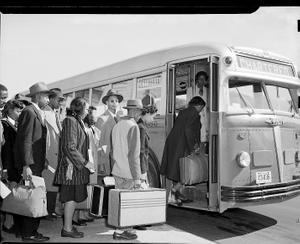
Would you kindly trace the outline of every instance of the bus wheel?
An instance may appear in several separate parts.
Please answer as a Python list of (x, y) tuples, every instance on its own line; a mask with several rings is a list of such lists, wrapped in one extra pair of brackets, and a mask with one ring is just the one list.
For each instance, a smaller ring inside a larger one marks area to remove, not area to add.
[(154, 153), (150, 151), (149, 154), (149, 168), (147, 174), (147, 179), (149, 183), (149, 186), (152, 187), (156, 188), (160, 188), (161, 184), (160, 181), (160, 177), (159, 170), (158, 161)]

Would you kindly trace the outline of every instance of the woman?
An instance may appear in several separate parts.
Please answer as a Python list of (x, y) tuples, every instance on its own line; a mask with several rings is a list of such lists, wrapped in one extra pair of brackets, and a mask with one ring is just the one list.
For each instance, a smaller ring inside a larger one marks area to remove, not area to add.
[(180, 193), (180, 189), (183, 185), (180, 181), (180, 176), (179, 159), (185, 157), (193, 152), (195, 145), (199, 145), (200, 139), (200, 128), (201, 130), (200, 116), (199, 114), (206, 105), (205, 101), (201, 97), (197, 96), (191, 99), (189, 103), (188, 107), (180, 111), (176, 119), (173, 127), (170, 133), (167, 138), (164, 149), (162, 161), (160, 170), (161, 174), (173, 182), (173, 187), (171, 190), (174, 195), (182, 202), (188, 202), (191, 201)]
[(76, 97), (71, 102), (70, 107), (67, 111), (67, 115), (63, 122), (63, 126), (61, 136), (61, 142), (59, 159), (59, 163), (55, 179), (55, 183), (61, 185), (60, 192), (60, 200), (64, 205), (64, 224), (61, 233), (61, 237), (83, 238), (84, 234), (83, 232), (78, 232), (76, 228), (72, 226), (72, 220), (76, 204), (83, 201), (87, 198), (87, 185), (89, 182), (90, 171), (94, 170), (94, 164), (89, 161), (88, 157), (89, 139), (85, 129), (84, 123), (82, 119), (85, 117), (88, 112), (89, 105), (83, 97)]
[[(10, 182), (14, 182), (19, 183), (21, 179), (21, 175), (19, 174), (17, 169), (15, 168), (13, 147), (16, 139), (17, 131), (17, 122), (21, 113), (25, 106), (21, 101), (13, 100), (9, 100), (5, 105), (2, 113), (3, 117), (1, 121), (3, 128), (3, 134), (5, 139), (5, 143), (2, 148), (1, 155), (3, 166), (3, 179), (7, 179)], [(16, 237), (21, 235), (21, 226), (19, 226), (18, 215), (13, 215), (6, 213), (5, 216), (5, 221), (2, 227), (2, 230), (8, 233), (15, 233)]]
[(157, 108), (153, 105), (147, 105), (149, 106), (144, 106), (142, 112), (141, 116), (137, 123), (138, 123), (139, 128), (140, 132), (140, 156), (141, 168), (143, 179), (147, 180), (146, 179), (147, 175), (147, 172), (149, 168), (148, 164), (149, 144), (150, 137), (149, 137), (146, 125), (148, 125), (153, 122), (153, 118), (155, 117), (157, 110)]
[(112, 164), (110, 156), (111, 150), (111, 132), (113, 128), (120, 119), (116, 112), (119, 104), (123, 99), (123, 95), (117, 94), (115, 90), (111, 89), (107, 93), (102, 99), (102, 103), (107, 105), (108, 109), (100, 116), (97, 121), (96, 126), (101, 132), (100, 145), (99, 143), (100, 148), (99, 152), (98, 163), (99, 170), (98, 171), (98, 175), (103, 176), (107, 176), (111, 174)]

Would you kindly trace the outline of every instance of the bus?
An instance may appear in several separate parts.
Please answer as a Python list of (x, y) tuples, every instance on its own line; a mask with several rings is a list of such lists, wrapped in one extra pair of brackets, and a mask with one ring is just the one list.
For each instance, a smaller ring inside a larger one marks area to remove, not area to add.
[[(230, 208), (281, 202), (300, 195), (300, 123), (298, 91), (300, 87), (300, 80), (294, 63), (287, 57), (265, 50), (247, 47), (230, 47), (221, 43), (208, 42), (204, 43), (195, 43), (154, 51), (49, 84), (48, 88), (60, 87), (67, 98), (65, 108), (73, 98), (79, 96), (86, 98), (96, 109), (99, 116), (108, 108), (100, 101), (109, 89), (114, 89), (125, 98), (119, 105), (119, 115), (126, 115), (125, 105), (128, 99), (141, 99), (144, 105), (153, 104), (159, 109), (152, 124), (148, 125), (150, 137), (150, 157), (148, 177), (151, 186), (165, 188), (169, 205), (176, 205), (170, 192), (171, 182), (160, 175), (160, 166), (165, 142), (179, 111), (185, 108), (192, 97), (199, 95), (199, 90), (195, 84), (196, 73), (203, 71), (208, 74), (208, 85), (204, 86), (205, 92), (201, 95), (207, 104), (200, 118), (206, 118), (201, 129), (201, 144), (207, 149), (204, 153), (207, 160), (206, 180), (190, 185), (185, 185), (181, 191), (194, 201), (179, 205), (186, 208), (212, 211), (221, 213)], [(65, 114), (63, 108), (60, 115), (62, 120)]]

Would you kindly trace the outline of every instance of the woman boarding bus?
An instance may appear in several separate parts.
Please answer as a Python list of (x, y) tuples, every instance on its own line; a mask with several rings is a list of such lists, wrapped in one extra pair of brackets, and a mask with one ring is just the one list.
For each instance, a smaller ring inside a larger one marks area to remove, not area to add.
[[(203, 125), (200, 132), (201, 172), (204, 176), (197, 182), (183, 186), (181, 193), (194, 200), (181, 206), (197, 209), (222, 212), (229, 208), (282, 201), (300, 195), (299, 163), (300, 159), (300, 121), (297, 90), (300, 88), (300, 84), (294, 64), (287, 58), (274, 53), (252, 48), (232, 47), (217, 43), (195, 43), (149, 53), (49, 84), (50, 88), (59, 87), (64, 91), (67, 102), (74, 97), (81, 96), (89, 100), (90, 104), (97, 107), (98, 116), (107, 109), (100, 101), (109, 89), (114, 89), (120, 94), (124, 95), (124, 99), (119, 105), (119, 115), (126, 114), (126, 110), (122, 109), (128, 99), (141, 99), (148, 104), (154, 104), (158, 109), (157, 115), (149, 126), (150, 146), (148, 179), (152, 187), (165, 187), (171, 204), (178, 204), (172, 200), (169, 181), (160, 176), (159, 169), (165, 141), (173, 125), (178, 112), (185, 108), (192, 97), (200, 94), (207, 104), (201, 115)], [(202, 86), (197, 83), (199, 72), (205, 73)]]

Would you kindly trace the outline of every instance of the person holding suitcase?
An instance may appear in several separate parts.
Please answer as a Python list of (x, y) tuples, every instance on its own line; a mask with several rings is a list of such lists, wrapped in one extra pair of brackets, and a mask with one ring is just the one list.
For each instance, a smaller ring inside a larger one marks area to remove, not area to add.
[[(128, 189), (128, 190), (141, 188), (141, 177), (142, 179), (140, 160), (140, 132), (138, 127), (137, 122), (141, 115), (143, 110), (142, 104), (140, 100), (127, 100), (127, 106), (123, 107), (128, 110), (128, 115), (122, 117), (120, 121), (115, 125), (112, 131), (112, 152), (114, 163), (112, 170), (112, 173), (115, 179), (115, 188), (118, 189)], [(133, 231), (127, 230), (123, 232), (118, 231), (114, 232), (113, 237), (115, 239), (131, 240), (137, 238), (137, 236)]]

